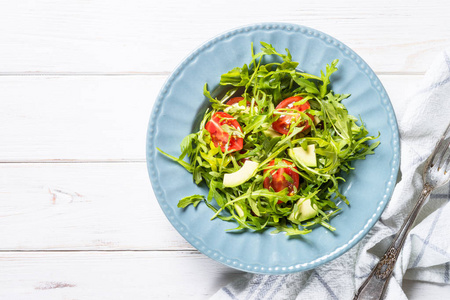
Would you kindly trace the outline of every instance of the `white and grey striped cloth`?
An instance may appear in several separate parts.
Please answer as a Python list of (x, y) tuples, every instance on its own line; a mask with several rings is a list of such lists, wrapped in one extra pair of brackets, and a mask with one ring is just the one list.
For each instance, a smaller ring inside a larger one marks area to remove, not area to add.
[[(355, 291), (367, 277), (389, 245), (393, 237), (412, 208), (423, 185), (421, 175), (425, 162), (450, 120), (450, 51), (448, 50), (438, 57), (415, 92), (405, 91), (405, 99), (395, 99), (394, 107), (399, 123), (401, 146), (401, 173), (392, 198), (380, 220), (363, 240), (347, 253), (331, 262), (313, 270), (287, 275), (265, 275), (243, 274), (217, 292), (211, 299), (240, 299), (244, 300), (269, 299), (352, 299)], [(434, 191), (420, 213), (416, 224), (410, 233), (394, 270), (394, 277), (390, 282), (385, 299), (407, 299), (401, 288), (403, 278), (449, 285), (450, 261), (450, 186), (446, 185)]]

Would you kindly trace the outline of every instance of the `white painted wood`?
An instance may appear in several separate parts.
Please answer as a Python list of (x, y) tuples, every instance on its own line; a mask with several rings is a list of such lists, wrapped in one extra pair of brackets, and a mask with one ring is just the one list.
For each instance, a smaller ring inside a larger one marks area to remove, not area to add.
[[(447, 0), (413, 1), (380, 0), (376, 1), (347, 0), (343, 1), (323, 0), (319, 5), (293, 0), (284, 1), (282, 5), (274, 5), (273, 1), (163, 1), (129, 0), (63, 1), (48, 0), (44, 1), (0, 1), (0, 289), (0, 299), (205, 299), (241, 272), (223, 266), (195, 251), (170, 225), (157, 204), (148, 179), (145, 163), (145, 134), (150, 111), (160, 87), (173, 68), (192, 50), (212, 37), (234, 27), (256, 22), (277, 21), (300, 24), (316, 28), (337, 38), (359, 53), (378, 73), (390, 96), (395, 109), (405, 104), (404, 98), (416, 86), (436, 54), (450, 45), (450, 9)], [(404, 286), (408, 299), (447, 299), (450, 292), (450, 287), (405, 280)], [(17, 76), (44, 73), (52, 73), (42, 76)], [(106, 76), (112, 72), (121, 76)]]
[(173, 250), (193, 249), (173, 228), (163, 214), (152, 191), (145, 163), (81, 163), (67, 164), (63, 163), (53, 164), (0, 164), (0, 242), (0, 250)]
[(220, 286), (233, 279), (240, 272), (222, 265), (207, 257), (195, 252), (63, 252), (6, 253), (0, 253), (0, 299), (28, 299), (32, 300), (39, 299), (112, 299), (206, 299), (216, 291)]
[[(159, 208), (150, 189), (144, 163), (67, 163), (46, 164), (0, 164), (0, 177), (2, 181), (0, 188), (0, 230), (1, 250), (65, 250), (69, 252), (0, 252), (0, 298), (11, 299), (94, 299), (98, 298), (119, 299), (130, 297), (137, 299), (149, 297), (153, 299), (205, 299), (240, 273), (224, 266), (195, 251), (185, 251), (193, 249), (171, 226)], [(449, 292), (450, 286), (444, 287), (407, 281), (404, 287), (411, 299), (421, 299), (428, 294), (438, 296)], [(109, 252), (70, 252), (75, 249), (82, 250), (155, 250), (151, 251)]]
[[(46, 161), (72, 161), (145, 160), (145, 140), (147, 125), (152, 107), (160, 88), (167, 76), (7, 76), (0, 79), (0, 162)], [(386, 88), (394, 106), (402, 104), (406, 94), (415, 88), (422, 75), (380, 75), (381, 80)]]
[[(0, 298), (29, 299), (93, 299), (98, 298), (121, 299), (127, 295), (140, 299), (144, 295), (172, 299), (205, 299), (240, 273), (224, 266), (195, 251), (186, 251), (194, 249), (171, 227), (160, 209), (150, 188), (144, 163), (45, 163), (41, 164), (0, 164), (0, 177), (2, 181), (0, 188), (0, 270)], [(409, 299), (426, 299), (428, 294), (437, 299), (450, 292), (450, 287), (405, 280), (404, 287)], [(125, 250), (123, 249), (140, 251), (114, 252), (72, 252), (72, 250)], [(52, 250), (52, 252), (14, 252), (25, 251)]]
[[(226, 267), (199, 253), (190, 251), (171, 252), (151, 251), (127, 252), (120, 251), (116, 252), (44, 252), (0, 253), (0, 299), (30, 300), (41, 299), (112, 299), (207, 299), (223, 286), (236, 278), (243, 273), (239, 271)], [(404, 287), (409, 300), (437, 299), (446, 299), (450, 291), (450, 285), (440, 285), (411, 281), (404, 281)]]
[(448, 21), (450, 14), (446, 0), (412, 1), (395, 1), (389, 0), (369, 1), (349, 0), (345, 1), (324, 0), (318, 5), (296, 0), (283, 1), (282, 5), (269, 1), (243, 1), (237, 0), (208, 2), (199, 0), (181, 1), (173, 0), (161, 1), (134, 0), (125, 2), (118, 0), (78, 1), (3, 1), (0, 5), (0, 72), (6, 73), (17, 72), (29, 73), (44, 72), (169, 72), (191, 51), (209, 39), (232, 28), (252, 23), (272, 21), (301, 24), (321, 30), (337, 38), (355, 50), (378, 72), (424, 72), (435, 55), (442, 49), (450, 45), (450, 27)]
[(146, 129), (153, 104), (161, 86), (167, 77), (165, 76), (13, 76), (0, 77), (0, 115), (0, 161), (59, 160), (77, 160), (81, 159), (96, 160), (143, 160), (145, 156)]

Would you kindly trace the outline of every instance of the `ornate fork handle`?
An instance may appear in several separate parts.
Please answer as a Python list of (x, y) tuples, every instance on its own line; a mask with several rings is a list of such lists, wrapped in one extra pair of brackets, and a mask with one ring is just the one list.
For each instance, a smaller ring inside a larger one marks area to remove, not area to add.
[(426, 183), (416, 204), (399, 231), (388, 249), (377, 265), (372, 271), (368, 278), (366, 279), (357, 292), (352, 300), (380, 299), (383, 297), (392, 274), (395, 264), (409, 232), (422, 206), (434, 187)]

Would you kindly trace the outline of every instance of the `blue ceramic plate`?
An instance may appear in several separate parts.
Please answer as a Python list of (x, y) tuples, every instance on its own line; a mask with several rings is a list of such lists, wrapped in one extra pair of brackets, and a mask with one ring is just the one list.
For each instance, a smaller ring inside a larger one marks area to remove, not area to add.
[[(326, 34), (304, 26), (280, 23), (263, 23), (236, 29), (225, 33), (203, 44), (190, 55), (176, 68), (163, 87), (154, 105), (149, 124), (147, 138), (147, 156), (148, 170), (154, 191), (162, 209), (171, 223), (186, 240), (204, 254), (230, 267), (254, 273), (281, 274), (301, 271), (317, 267), (343, 254), (360, 241), (378, 220), (393, 192), (399, 165), (399, 139), (396, 119), (389, 99), (380, 81), (368, 65), (354, 52), (341, 42)], [(255, 50), (259, 50), (260, 41), (268, 42), (281, 52), (287, 47), (302, 70), (318, 75), (325, 65), (338, 57), (340, 70), (331, 76), (333, 90), (337, 93), (351, 93), (351, 97), (344, 102), (351, 115), (361, 116), (372, 136), (380, 133), (381, 143), (375, 154), (355, 163), (356, 170), (346, 177), (347, 181), (340, 190), (348, 197), (351, 205), (340, 204), (343, 211), (330, 221), (337, 231), (331, 232), (322, 227), (315, 228), (311, 234), (291, 239), (282, 233), (273, 235), (269, 229), (261, 233), (250, 232), (230, 233), (225, 230), (236, 227), (235, 223), (225, 222), (218, 219), (210, 221), (213, 212), (202, 203), (196, 208), (191, 206), (184, 210), (176, 207), (180, 198), (195, 194), (207, 195), (207, 189), (194, 184), (190, 173), (176, 163), (159, 154), (156, 146), (177, 157), (180, 152), (179, 144), (185, 136), (198, 128), (193, 128), (197, 115), (203, 112), (207, 101), (203, 94), (203, 86), (207, 82), (211, 91), (218, 86), (220, 75), (235, 67), (248, 63), (251, 59), (250, 46), (253, 41)]]

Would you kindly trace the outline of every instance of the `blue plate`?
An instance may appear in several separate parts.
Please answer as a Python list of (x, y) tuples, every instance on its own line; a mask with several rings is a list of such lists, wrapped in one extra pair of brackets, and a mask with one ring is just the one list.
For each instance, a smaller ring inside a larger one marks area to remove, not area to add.
[[(249, 272), (269, 274), (283, 274), (307, 270), (325, 263), (343, 254), (363, 238), (380, 217), (392, 194), (399, 166), (399, 138), (396, 120), (390, 101), (380, 81), (368, 65), (354, 52), (341, 42), (326, 34), (304, 26), (281, 23), (263, 23), (236, 29), (225, 33), (205, 43), (188, 56), (175, 70), (164, 85), (155, 103), (150, 119), (147, 136), (147, 167), (154, 191), (162, 209), (171, 223), (186, 240), (204, 254), (228, 266)], [(376, 135), (380, 132), (380, 144), (375, 154), (354, 163), (356, 170), (346, 177), (347, 181), (340, 190), (348, 197), (351, 205), (341, 204), (342, 212), (330, 221), (337, 230), (333, 233), (322, 227), (315, 228), (311, 234), (291, 239), (284, 234), (272, 234), (267, 230), (261, 233), (249, 232), (226, 232), (227, 229), (234, 228), (236, 224), (216, 219), (210, 222), (213, 212), (202, 203), (196, 208), (191, 206), (186, 209), (177, 208), (178, 201), (183, 197), (195, 194), (207, 195), (207, 188), (193, 184), (192, 175), (179, 165), (158, 153), (156, 146), (177, 157), (180, 152), (179, 144), (186, 135), (198, 129), (193, 128), (198, 115), (202, 113), (207, 102), (203, 94), (203, 86), (207, 82), (211, 91), (218, 86), (220, 75), (235, 67), (240, 67), (251, 60), (250, 46), (252, 41), (256, 52), (260, 49), (260, 41), (268, 42), (281, 52), (287, 47), (302, 70), (319, 76), (320, 70), (337, 58), (339, 71), (332, 75), (332, 87), (335, 92), (353, 94), (344, 102), (351, 115), (361, 116), (371, 134)]]

